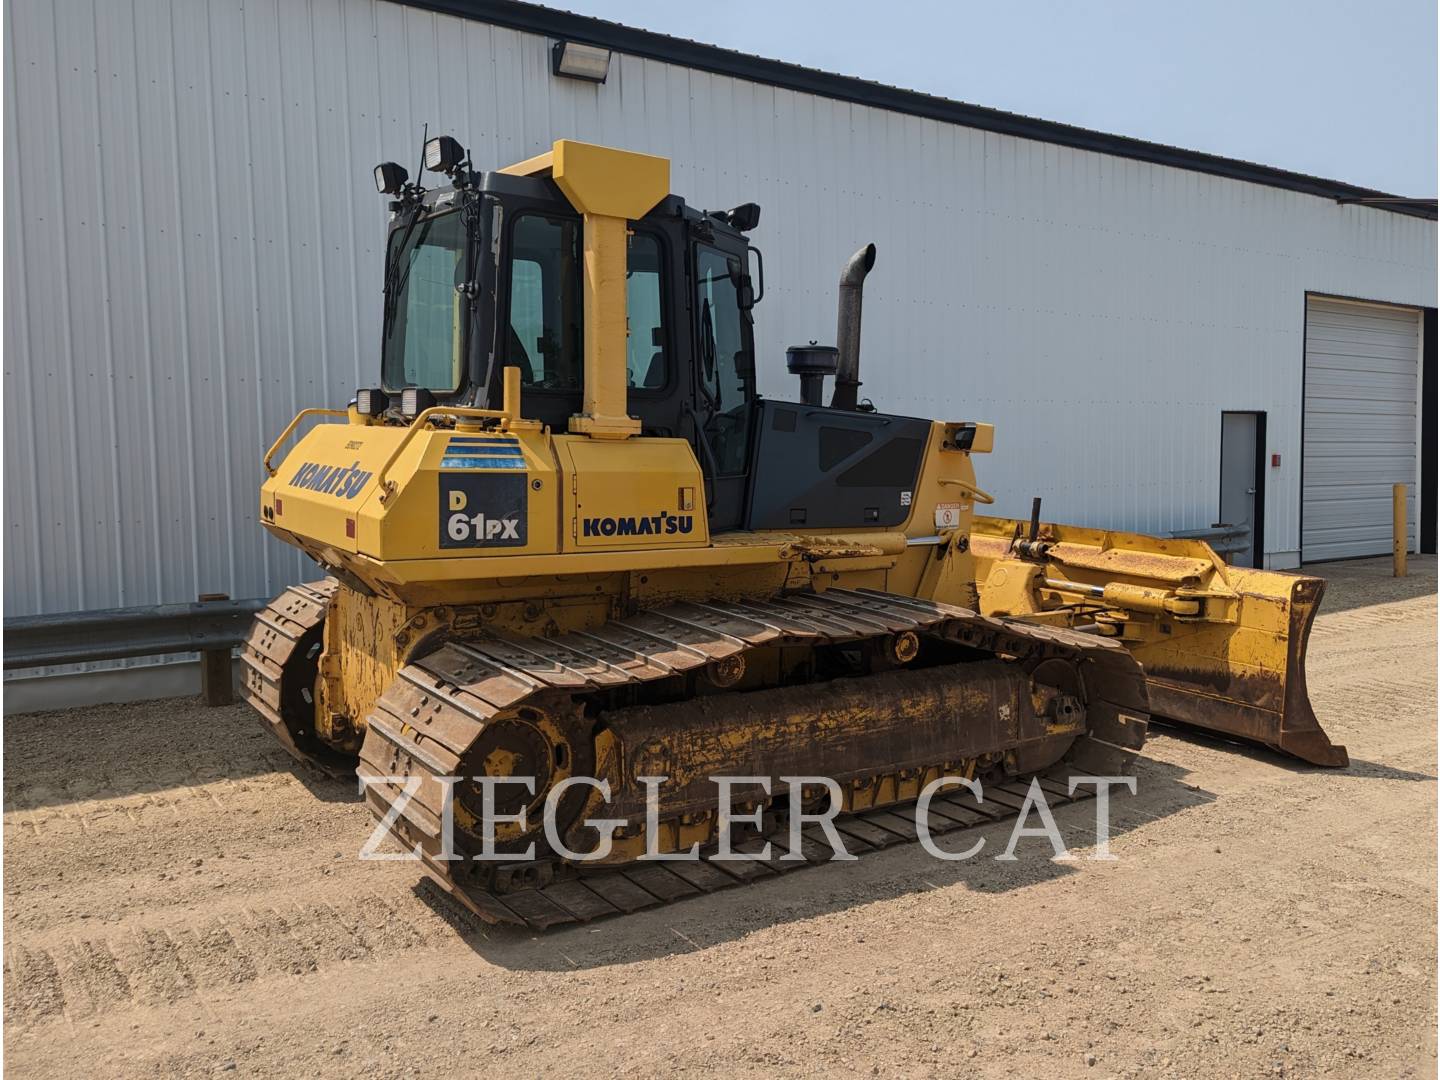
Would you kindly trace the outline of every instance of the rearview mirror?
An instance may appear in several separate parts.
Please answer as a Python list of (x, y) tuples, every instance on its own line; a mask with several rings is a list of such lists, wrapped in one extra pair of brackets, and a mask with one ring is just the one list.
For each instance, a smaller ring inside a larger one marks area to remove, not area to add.
[(755, 265), (755, 275), (747, 274), (742, 277), (745, 287), (741, 293), (740, 306), (746, 310), (752, 308), (762, 300), (764, 295), (764, 281), (763, 254), (759, 248), (752, 246), (747, 249)]
[(737, 285), (737, 301), (740, 308), (747, 311), (755, 305), (755, 291), (751, 277), (747, 274), (741, 276)]

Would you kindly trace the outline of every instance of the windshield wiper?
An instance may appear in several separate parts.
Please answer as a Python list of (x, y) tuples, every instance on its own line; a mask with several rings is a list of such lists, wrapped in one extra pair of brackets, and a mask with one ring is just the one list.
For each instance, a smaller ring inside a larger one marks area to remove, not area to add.
[(417, 205), (414, 212), (401, 237), (385, 276), (385, 299), (383, 321), (383, 339), (388, 340), (392, 331), (400, 293), (408, 280), (411, 263), (406, 263), (402, 277), (400, 268), (415, 229), (423, 216), (421, 207)]

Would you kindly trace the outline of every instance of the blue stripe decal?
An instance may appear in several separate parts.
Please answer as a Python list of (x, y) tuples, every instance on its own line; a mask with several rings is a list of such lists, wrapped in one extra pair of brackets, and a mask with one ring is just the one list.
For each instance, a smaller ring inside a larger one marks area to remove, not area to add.
[(511, 445), (457, 444), (453, 442), (446, 447), (446, 453), (475, 454), (518, 457), (523, 456), (523, 450), (517, 445)]
[(498, 457), (458, 456), (444, 456), (440, 464), (442, 468), (469, 469), (514, 469), (523, 470), (527, 467), (523, 458), (507, 456)]

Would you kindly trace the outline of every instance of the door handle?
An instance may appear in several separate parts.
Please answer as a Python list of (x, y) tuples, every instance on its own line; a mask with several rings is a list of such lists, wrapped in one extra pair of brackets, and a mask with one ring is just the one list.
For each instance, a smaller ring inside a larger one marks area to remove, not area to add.
[(715, 495), (715, 481), (718, 476), (718, 463), (709, 441), (708, 435), (698, 416), (689, 400), (683, 400), (682, 410), (690, 419), (708, 471), (702, 469), (702, 482), (705, 486), (706, 508), (708, 512), (713, 506)]

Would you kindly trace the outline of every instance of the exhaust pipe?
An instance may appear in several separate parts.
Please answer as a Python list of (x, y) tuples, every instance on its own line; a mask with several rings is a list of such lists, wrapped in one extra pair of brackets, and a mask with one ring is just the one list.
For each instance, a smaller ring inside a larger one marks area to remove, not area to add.
[(875, 263), (876, 247), (872, 242), (856, 252), (850, 259), (842, 272), (839, 285), (837, 334), (838, 366), (830, 407), (853, 411), (857, 409), (859, 386), (859, 356), (861, 332), (863, 282)]

